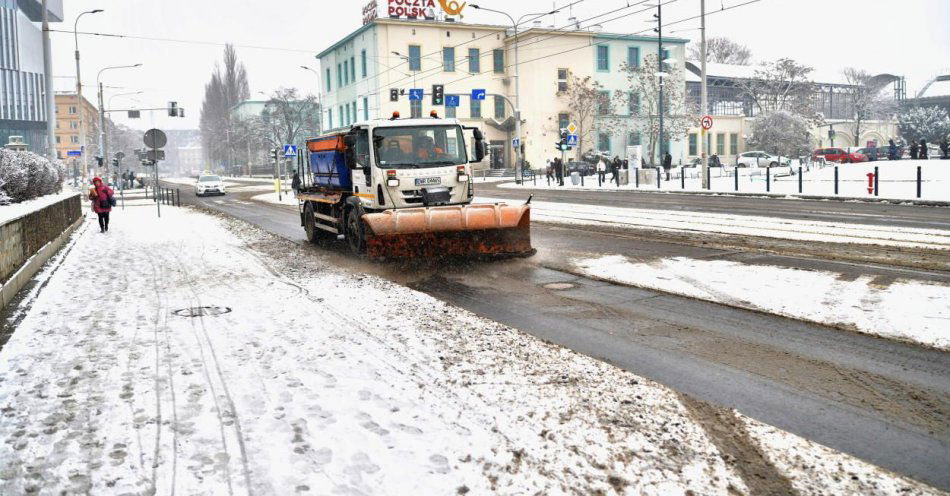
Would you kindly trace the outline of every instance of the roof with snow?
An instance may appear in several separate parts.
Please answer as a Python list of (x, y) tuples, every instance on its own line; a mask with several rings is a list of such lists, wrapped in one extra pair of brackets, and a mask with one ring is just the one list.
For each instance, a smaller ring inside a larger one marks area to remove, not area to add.
[[(751, 79), (755, 77), (755, 71), (763, 65), (741, 65), (707, 62), (706, 67), (708, 77), (731, 79)], [(809, 78), (817, 84), (847, 85), (848, 83), (843, 73), (817, 70), (810, 72)], [(692, 72), (698, 78), (701, 74), (700, 62), (689, 60), (685, 64), (688, 72)], [(878, 74), (872, 79), (878, 79), (885, 84), (897, 77), (889, 74)], [(687, 74), (687, 81), (691, 80)]]

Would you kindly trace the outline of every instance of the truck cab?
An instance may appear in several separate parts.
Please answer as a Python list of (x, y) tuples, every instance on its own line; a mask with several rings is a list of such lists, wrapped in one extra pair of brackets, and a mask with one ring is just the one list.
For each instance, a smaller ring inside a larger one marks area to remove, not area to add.
[[(394, 119), (357, 123), (344, 136), (346, 166), (351, 171), (352, 194), (358, 198), (362, 208), (368, 211), (391, 209), (466, 204), (471, 202), (474, 193), (471, 178), (471, 163), (480, 162), (484, 156), (484, 140), (478, 128), (465, 128), (455, 119), (431, 119)], [(467, 129), (474, 133), (471, 155), (465, 139)]]

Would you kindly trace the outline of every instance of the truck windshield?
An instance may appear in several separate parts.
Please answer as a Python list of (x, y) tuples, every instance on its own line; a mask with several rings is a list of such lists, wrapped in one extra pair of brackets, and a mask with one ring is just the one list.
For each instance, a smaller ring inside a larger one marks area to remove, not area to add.
[(373, 139), (378, 165), (383, 168), (428, 168), (464, 164), (468, 161), (465, 149), (463, 134), (459, 125), (435, 125), (428, 126), (384, 127), (375, 129)]

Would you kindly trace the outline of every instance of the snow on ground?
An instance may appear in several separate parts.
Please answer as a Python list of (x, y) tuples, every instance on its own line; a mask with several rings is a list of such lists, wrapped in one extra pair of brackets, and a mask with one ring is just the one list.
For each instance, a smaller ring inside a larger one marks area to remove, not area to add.
[[(868, 174), (878, 167), (878, 199), (917, 199), (916, 192), (917, 165), (922, 167), (921, 200), (950, 201), (950, 161), (930, 160), (904, 160), (894, 162), (884, 161), (868, 162), (857, 164), (843, 164), (838, 166), (839, 186), (838, 195), (834, 191), (834, 164), (802, 171), (802, 195), (870, 199), (876, 198), (868, 190)], [(776, 167), (769, 170), (772, 182), (767, 192), (765, 167), (753, 168), (739, 168), (738, 191), (734, 175), (735, 168), (731, 166), (710, 169), (711, 183), (710, 191), (721, 193), (767, 193), (793, 196), (798, 195), (798, 178), (789, 167)], [(515, 184), (511, 179), (498, 187), (510, 189), (556, 189), (606, 191), (629, 190), (657, 191), (656, 181), (636, 185), (632, 175), (629, 184), (618, 187), (612, 181), (612, 176), (607, 173), (607, 181), (598, 187), (596, 175), (584, 177), (584, 185), (574, 185), (569, 177), (565, 177), (565, 187), (559, 187), (552, 181), (550, 187), (544, 175), (538, 177), (536, 183), (529, 181), (522, 185)], [(683, 168), (677, 167), (670, 170), (670, 180), (666, 181), (665, 171), (661, 175), (661, 184), (659, 190), (673, 192), (681, 191), (694, 192), (703, 191), (699, 169), (694, 167), (685, 168), (685, 188), (680, 176)]]
[[(762, 481), (744, 482), (735, 466), (744, 461), (726, 458), (674, 392), (606, 364), (546, 343), (382, 279), (336, 269), (318, 254), (244, 224), (178, 208), (163, 208), (160, 220), (148, 200), (134, 200), (113, 215), (112, 230), (104, 235), (87, 228), (76, 233), (68, 252), (37, 277), (46, 286), (28, 298), (29, 308), (0, 357), (0, 494), (75, 492), (97, 494), (287, 494), (310, 491), (320, 494), (684, 494), (755, 493)], [(930, 493), (935, 490), (791, 436), (797, 456), (821, 460), (810, 467), (790, 467), (813, 493), (841, 493), (854, 487), (842, 467), (859, 466), (866, 476), (860, 493)], [(188, 313), (204, 306), (211, 314), (191, 319)]]
[[(804, 220), (686, 211), (667, 211), (554, 202), (532, 201), (531, 217), (533, 221), (573, 224), (601, 225), (634, 229), (654, 229), (670, 231), (687, 231), (765, 237), (792, 240), (830, 242), (925, 248), (930, 249), (950, 249), (950, 235), (946, 230), (922, 229)], [(475, 203), (510, 202), (503, 199), (476, 196)]]
[(0, 224), (4, 224), (8, 222), (73, 196), (80, 194), (70, 188), (66, 188), (61, 193), (48, 195), (43, 196), (22, 202), (5, 205), (0, 205)]
[(266, 203), (293, 206), (299, 206), (299, 203), (292, 191), (287, 191), (289, 192), (279, 195), (275, 192), (274, 192), (257, 195), (251, 198), (252, 200)]
[[(242, 192), (265, 191), (274, 191), (274, 180), (263, 180), (255, 178), (240, 178), (222, 177), (225, 187), (227, 191)], [(163, 177), (159, 179), (163, 183), (169, 183), (194, 188), (197, 179), (193, 177)]]
[(679, 257), (642, 262), (618, 254), (595, 258), (573, 260), (574, 265), (587, 275), (622, 283), (790, 317), (825, 324), (843, 327), (879, 336), (913, 342), (950, 351), (950, 335), (947, 331), (950, 320), (950, 287), (934, 283), (900, 280), (887, 284), (867, 275), (853, 280), (844, 280), (836, 273), (770, 266), (753, 265), (721, 260), (704, 260)]

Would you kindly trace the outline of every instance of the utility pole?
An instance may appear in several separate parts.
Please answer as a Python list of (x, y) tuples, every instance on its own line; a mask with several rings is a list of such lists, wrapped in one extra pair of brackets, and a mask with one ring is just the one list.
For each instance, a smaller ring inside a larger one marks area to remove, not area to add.
[(664, 157), (663, 120), (663, 93), (664, 89), (663, 78), (664, 74), (663, 69), (663, 54), (662, 31), (662, 0), (657, 3), (657, 14), (655, 15), (658, 25), (656, 31), (658, 34), (658, 83), (659, 88), (658, 103), (658, 116), (659, 132), (658, 136), (659, 144), (659, 156), (661, 165)]
[[(700, 0), (701, 8), (701, 46), (700, 50), (701, 60), (701, 116), (708, 112), (707, 93), (707, 78), (706, 65), (707, 53), (705, 25), (705, 0)], [(702, 164), (701, 168), (702, 188), (706, 190), (710, 188), (708, 177), (708, 154), (706, 132), (705, 128), (701, 126), (701, 136)]]
[(56, 107), (53, 86), (51, 55), (51, 46), (49, 30), (47, 0), (42, 0), (42, 26), (43, 40), (44, 62), (44, 74), (45, 98), (47, 110), (47, 143), (48, 151), (47, 156), (52, 160), (57, 158), (55, 135)]

